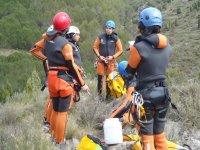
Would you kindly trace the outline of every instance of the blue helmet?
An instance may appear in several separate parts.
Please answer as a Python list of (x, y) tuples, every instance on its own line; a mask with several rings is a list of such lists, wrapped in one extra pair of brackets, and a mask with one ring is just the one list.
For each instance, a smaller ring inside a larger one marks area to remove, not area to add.
[(145, 27), (156, 25), (160, 26), (161, 28), (162, 26), (162, 15), (160, 11), (161, 10), (156, 9), (158, 8), (151, 7), (147, 7), (149, 8), (146, 8), (140, 12), (139, 18), (139, 22), (142, 22)]
[(127, 61), (121, 61), (118, 66), (118, 72), (123, 76), (127, 77), (128, 75), (128, 74), (125, 70), (126, 67), (128, 63)]
[(114, 29), (116, 28), (115, 22), (111, 20), (110, 20), (105, 23), (105, 27), (110, 27)]

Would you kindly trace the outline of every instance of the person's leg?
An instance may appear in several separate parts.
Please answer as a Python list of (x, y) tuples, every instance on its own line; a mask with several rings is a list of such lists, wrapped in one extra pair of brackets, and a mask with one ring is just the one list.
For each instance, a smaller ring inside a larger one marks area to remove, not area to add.
[(50, 117), (52, 108), (53, 107), (49, 105), (51, 105), (51, 100), (49, 95), (46, 101), (45, 108), (45, 115), (43, 123), (43, 129), (46, 133), (47, 132), (50, 130)]
[[(71, 107), (71, 96), (74, 91), (73, 92), (73, 87), (67, 82), (68, 77), (67, 74), (60, 74), (64, 72), (52, 71), (50, 71), (48, 75), (48, 86), (50, 94), (52, 98), (53, 107), (53, 111), (51, 117), (51, 121), (52, 127), (51, 127), (53, 135), (53, 138), (55, 138), (56, 143), (60, 144), (61, 143), (64, 141), (65, 129), (67, 114), (69, 107)], [(57, 96), (55, 95), (60, 94)]]
[(98, 96), (102, 96), (103, 84), (103, 76), (102, 75), (98, 75), (97, 90), (98, 88)]
[(151, 102), (149, 101), (144, 101), (144, 105), (143, 106), (145, 110), (145, 116), (142, 116), (138, 124), (140, 124), (141, 139), (143, 150), (155, 150), (154, 142), (153, 129), (153, 125), (154, 121), (152, 107), (153, 109)]
[(53, 108), (52, 111), (50, 121), (50, 125), (51, 135), (54, 139), (56, 135), (55, 136), (56, 131), (55, 133), (56, 126), (56, 122), (58, 114), (58, 112), (56, 112)]
[(71, 95), (69, 96), (61, 98), (61, 96), (58, 101), (53, 103), (57, 103), (58, 104), (57, 106), (59, 107), (55, 108), (57, 112), (56, 121), (55, 131), (55, 135), (56, 143), (60, 144), (61, 143), (64, 141), (65, 137), (65, 131), (67, 119), (67, 112), (69, 108), (71, 99)]
[(47, 122), (51, 123), (50, 122), (51, 112), (52, 112), (53, 106), (52, 101), (50, 97), (50, 95), (47, 100), (48, 102), (46, 108), (46, 116)]
[(68, 78), (68, 77), (65, 73), (64, 75), (60, 75), (58, 76), (59, 80), (57, 83), (57, 86), (58, 92), (60, 96), (56, 101), (53, 101), (53, 106), (57, 106), (52, 108), (57, 112), (55, 130), (55, 139), (57, 144), (62, 144), (60, 143), (64, 142), (65, 136), (65, 132), (67, 117), (67, 113), (70, 108), (71, 108), (73, 99), (73, 95), (74, 91), (73, 86), (72, 86), (66, 81)]
[(154, 139), (156, 150), (166, 150), (168, 149), (167, 142), (164, 132), (164, 129), (166, 120), (166, 116), (168, 108), (169, 107), (162, 107), (164, 108), (160, 108), (156, 110), (156, 113), (154, 119), (155, 117), (154, 122)]
[(154, 134), (154, 139), (156, 150), (168, 150), (167, 141), (165, 135), (165, 134), (163, 131), (162, 133), (155, 135)]
[(98, 96), (102, 96), (103, 84), (105, 67), (104, 64), (105, 63), (99, 62), (97, 64), (97, 91), (98, 89), (97, 93), (98, 91)]
[(55, 128), (57, 117), (57, 111), (56, 113), (55, 109), (52, 108), (56, 107), (58, 106), (53, 106), (56, 104), (53, 104), (53, 101), (57, 101), (58, 97), (59, 97), (58, 92), (56, 88), (57, 85), (56, 84), (57, 80), (59, 80), (57, 76), (58, 72), (59, 71), (49, 71), (48, 74), (48, 88), (50, 95), (51, 99), (52, 107), (50, 118), (50, 127), (52, 138), (55, 138)]
[[(115, 62), (114, 61), (110, 61), (110, 62), (106, 67), (106, 80), (108, 76), (113, 70), (114, 72), (115, 66)], [(106, 99), (110, 97), (111, 95), (110, 94), (110, 90), (107, 84), (106, 85)]]
[(145, 150), (155, 150), (154, 143), (154, 139), (153, 135), (146, 135), (142, 134), (142, 149)]

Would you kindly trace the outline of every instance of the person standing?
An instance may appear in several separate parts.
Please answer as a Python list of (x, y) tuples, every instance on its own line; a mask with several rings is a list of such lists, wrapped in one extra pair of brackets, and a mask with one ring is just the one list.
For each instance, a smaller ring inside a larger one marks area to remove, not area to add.
[(65, 37), (65, 33), (66, 34), (71, 23), (71, 19), (67, 13), (63, 12), (58, 12), (53, 19), (53, 28), (54, 32), (49, 35), (43, 35), (43, 40), (40, 41), (40, 49), (45, 49), (45, 55), (48, 61), (48, 75), (47, 79), (49, 92), (52, 99), (53, 107), (53, 111), (52, 109), (50, 124), (51, 124), (52, 136), (55, 139), (56, 143), (60, 145), (65, 144), (65, 130), (68, 116), (68, 112), (71, 107), (73, 102), (74, 92), (74, 85), (73, 80), (77, 80), (76, 81), (84, 92), (89, 92), (89, 89), (79, 72), (78, 68), (74, 61), (73, 53), (73, 49), (70, 43)]
[(133, 75), (137, 72), (137, 77), (136, 90), (141, 93), (144, 100), (143, 106), (145, 110), (145, 117), (142, 117), (139, 121), (142, 125), (140, 127), (140, 131), (142, 140), (142, 144), (143, 150), (155, 150), (168, 150), (167, 146), (166, 139), (164, 131), (166, 116), (169, 105), (170, 98), (166, 82), (166, 72), (169, 61), (172, 51), (171, 47), (166, 37), (160, 33), (161, 28), (163, 23), (162, 19), (162, 15), (160, 11), (156, 8), (152, 7), (148, 7), (140, 12), (139, 17), (138, 27), (141, 34), (136, 39), (134, 45), (130, 49), (128, 61), (128, 64), (126, 68), (126, 72)]
[[(83, 79), (84, 78), (86, 77), (85, 72), (82, 66), (83, 63), (82, 62), (80, 51), (79, 45), (78, 43), (80, 39), (80, 31), (78, 27), (74, 26), (70, 26), (68, 31), (65, 37), (66, 37), (66, 38), (71, 45), (73, 49), (73, 56), (75, 64), (76, 64), (79, 71)], [(74, 101), (76, 102), (80, 100), (80, 94), (79, 96), (80, 86), (76, 83), (74, 86), (75, 94)]]
[[(43, 66), (45, 73), (45, 79), (43, 80), (44, 84), (43, 82), (43, 87), (41, 88), (42, 92), (47, 85), (47, 81), (48, 67), (48, 61), (46, 56), (45, 55), (44, 50), (45, 52), (44, 47), (44, 39), (41, 39), (43, 40), (37, 42), (30, 50), (31, 53), (35, 56), (42, 61), (43, 61)], [(50, 120), (52, 109), (52, 102), (50, 97), (49, 95), (46, 101), (45, 108), (45, 114), (43, 124), (43, 130), (48, 131), (49, 131), (50, 127)], [(45, 34), (49, 34), (53, 32), (54, 32), (53, 29), (53, 25), (50, 25), (47, 30)]]
[[(110, 20), (106, 22), (104, 26), (105, 28), (105, 33), (102, 34), (97, 37), (93, 45), (93, 50), (97, 57), (98, 57), (97, 67), (97, 71), (98, 80), (97, 84), (98, 96), (101, 100), (102, 96), (102, 92), (104, 79), (104, 75), (108, 76), (114, 69), (115, 67), (115, 61), (123, 52), (122, 44), (116, 32), (115, 33), (116, 26), (115, 22), (111, 20)], [(106, 97), (110, 96), (109, 95), (108, 87), (106, 85)], [(117, 49), (117, 53), (116, 51)]]
[(66, 35), (66, 39), (71, 43), (73, 50), (73, 54), (74, 60), (76, 64), (79, 68), (81, 74), (85, 73), (84, 72), (84, 70), (82, 66), (82, 61), (80, 52), (80, 48), (78, 43), (80, 39), (80, 31), (78, 27), (74, 26), (70, 26), (68, 31)]

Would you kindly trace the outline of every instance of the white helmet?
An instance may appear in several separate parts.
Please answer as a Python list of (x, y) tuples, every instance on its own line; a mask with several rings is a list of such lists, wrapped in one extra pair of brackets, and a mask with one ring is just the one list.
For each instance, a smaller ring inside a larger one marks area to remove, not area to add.
[(73, 33), (78, 34), (80, 34), (80, 29), (79, 31), (78, 27), (74, 26), (70, 26), (68, 31), (67, 34)]
[(47, 32), (50, 32), (54, 30), (54, 28), (52, 24), (50, 27), (49, 25), (49, 29), (48, 27)]

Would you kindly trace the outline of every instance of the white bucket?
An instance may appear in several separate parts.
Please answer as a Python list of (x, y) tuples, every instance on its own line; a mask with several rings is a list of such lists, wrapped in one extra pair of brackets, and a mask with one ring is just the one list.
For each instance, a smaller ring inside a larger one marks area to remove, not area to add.
[(122, 143), (123, 141), (122, 130), (122, 126), (118, 118), (108, 118), (110, 119), (106, 119), (104, 123), (103, 130), (104, 128), (104, 137), (105, 143), (109, 145), (111, 144), (115, 144)]

